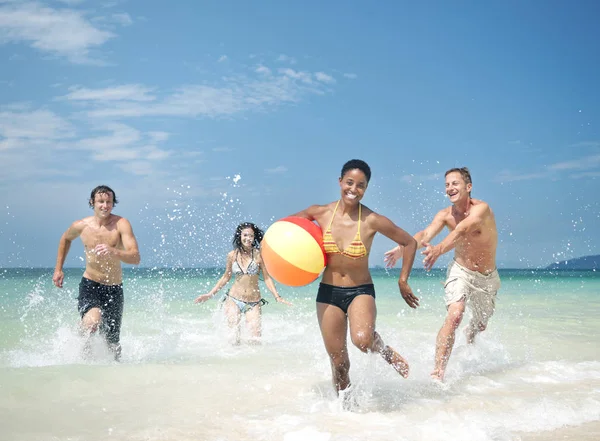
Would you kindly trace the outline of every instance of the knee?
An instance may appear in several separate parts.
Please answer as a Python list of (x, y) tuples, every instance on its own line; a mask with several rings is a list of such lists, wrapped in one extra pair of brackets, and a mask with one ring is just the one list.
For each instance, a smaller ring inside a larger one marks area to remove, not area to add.
[(98, 318), (88, 318), (84, 320), (83, 320), (81, 324), (82, 329), (86, 331), (91, 333), (95, 333), (98, 329), (100, 325), (101, 320)]
[(367, 352), (371, 350), (373, 346), (374, 338), (373, 333), (362, 332), (358, 332), (352, 336), (352, 342), (357, 348), (363, 352)]
[(450, 327), (454, 330), (458, 328), (461, 323), (463, 318), (464, 310), (457, 310), (453, 311), (449, 311), (446, 320), (446, 325)]

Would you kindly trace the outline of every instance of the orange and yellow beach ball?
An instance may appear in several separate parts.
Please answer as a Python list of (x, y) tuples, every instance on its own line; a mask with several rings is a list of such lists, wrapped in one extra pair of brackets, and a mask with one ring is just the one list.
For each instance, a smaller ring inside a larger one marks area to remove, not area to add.
[(261, 253), (268, 272), (276, 281), (282, 284), (295, 287), (307, 285), (318, 278), (326, 264), (326, 256), (324, 252), (321, 228), (308, 219), (291, 216), (276, 221), (268, 228), (261, 243)]

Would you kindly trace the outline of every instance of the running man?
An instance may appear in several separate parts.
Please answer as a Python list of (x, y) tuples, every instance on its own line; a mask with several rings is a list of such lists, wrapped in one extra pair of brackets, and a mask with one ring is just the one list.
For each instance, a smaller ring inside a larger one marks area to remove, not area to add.
[[(472, 180), (468, 167), (450, 169), (445, 174), (446, 194), (452, 205), (438, 212), (431, 224), (414, 236), (419, 248), (424, 247), (424, 267), (429, 271), (440, 256), (454, 249), (454, 260), (449, 264), (445, 286), (445, 299), (447, 310), (447, 316), (438, 334), (436, 342), (435, 367), (431, 375), (433, 379), (443, 381), (447, 364), (455, 342), (455, 332), (462, 320), (466, 305), (470, 306), (474, 316), (466, 329), (467, 343), (473, 343), (476, 335), (486, 329), (489, 319), (494, 314), (496, 294), (500, 287), (500, 281), (496, 265), (497, 231), (494, 214), (488, 204), (483, 201), (471, 198)], [(402, 256), (402, 247), (397, 247), (385, 253), (386, 267), (393, 267)], [(431, 245), (430, 241), (440, 233), (446, 226), (450, 232), (443, 241), (436, 245)]]
[(136, 265), (140, 263), (140, 255), (136, 238), (128, 220), (111, 213), (117, 201), (114, 191), (109, 187), (102, 185), (92, 190), (88, 205), (95, 211), (93, 215), (74, 222), (62, 236), (59, 242), (57, 258), (53, 279), (54, 284), (59, 288), (63, 287), (64, 277), (63, 266), (73, 240), (80, 236), (83, 243), (86, 257), (86, 268), (79, 286), (78, 309), (81, 316), (81, 331), (88, 336), (100, 329), (104, 335), (109, 348), (115, 356), (115, 360), (119, 360), (121, 355), (120, 334), (124, 300), (123, 294), (121, 262)]

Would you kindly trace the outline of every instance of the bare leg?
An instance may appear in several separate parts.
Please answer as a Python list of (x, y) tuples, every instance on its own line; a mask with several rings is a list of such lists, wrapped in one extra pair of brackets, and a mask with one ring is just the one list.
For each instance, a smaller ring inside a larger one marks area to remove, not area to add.
[(473, 344), (476, 336), (481, 332), (485, 330), (487, 326), (487, 324), (480, 321), (476, 323), (473, 319), (469, 324), (465, 330), (466, 338), (468, 344)]
[(113, 353), (115, 361), (120, 361), (121, 355), (121, 347), (120, 343), (108, 343), (108, 346), (111, 352)]
[(245, 314), (246, 322), (247, 327), (253, 344), (260, 344), (260, 341), (262, 333), (261, 319), (262, 315), (261, 304), (257, 305)]
[(99, 328), (102, 321), (102, 314), (100, 309), (96, 307), (97, 308), (92, 308), (85, 313), (81, 320), (79, 327), (79, 331), (82, 336), (86, 339), (84, 344), (83, 351), (83, 356), (89, 358), (91, 349), (90, 346), (90, 337), (93, 333), (97, 332)]
[(404, 378), (408, 377), (409, 371), (409, 366), (405, 359), (389, 346), (385, 345), (380, 335), (375, 331), (376, 313), (376, 308), (375, 299), (369, 295), (358, 295), (352, 302), (348, 310), (348, 317), (350, 325), (350, 333), (353, 344), (363, 352), (372, 352), (379, 353), (384, 359), (389, 364)]
[(346, 338), (347, 332), (347, 318), (345, 313), (338, 307), (331, 305), (317, 302), (317, 314), (320, 328), (324, 344), (327, 352), (330, 358), (333, 384), (337, 392), (347, 389), (350, 384), (349, 371), (350, 367), (350, 363), (348, 355)]
[(239, 309), (235, 303), (231, 299), (227, 298), (223, 306), (227, 322), (231, 333), (232, 339), (232, 344), (236, 345), (240, 345), (240, 329), (241, 313)]
[(494, 313), (495, 307), (496, 292), (489, 294), (479, 294), (475, 297), (472, 296), (473, 316), (469, 324), (465, 330), (467, 341), (470, 344), (474, 343), (475, 338), (478, 334), (486, 329), (489, 320)]
[(443, 382), (446, 367), (454, 345), (455, 339), (455, 333), (462, 320), (465, 309), (465, 303), (462, 299), (461, 301), (454, 303), (449, 306), (446, 318), (443, 325), (438, 334), (436, 342), (435, 367), (431, 375), (432, 378)]
[(407, 361), (391, 347), (383, 344), (383, 342), (381, 338), (377, 332), (375, 332), (375, 341), (379, 340), (381, 342), (380, 346), (383, 349), (377, 350), (381, 355), (402, 377), (407, 378), (409, 375), (409, 365)]
[(100, 309), (96, 307), (88, 310), (82, 318), (80, 325), (80, 330), (83, 335), (89, 335), (95, 332), (99, 329), (100, 324), (102, 320), (102, 314)]

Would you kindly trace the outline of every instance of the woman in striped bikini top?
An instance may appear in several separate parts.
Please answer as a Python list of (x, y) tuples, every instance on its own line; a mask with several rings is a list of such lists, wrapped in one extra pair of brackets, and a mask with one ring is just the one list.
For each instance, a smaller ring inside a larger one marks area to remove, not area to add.
[(326, 254), (340, 254), (352, 259), (359, 259), (368, 255), (368, 251), (361, 239), (360, 235), (361, 217), (361, 210), (362, 204), (359, 203), (358, 210), (358, 223), (357, 232), (351, 243), (344, 250), (340, 250), (332, 236), (331, 227), (340, 201), (338, 200), (328, 226), (323, 236), (323, 245)]
[[(406, 377), (409, 372), (408, 362), (398, 353), (386, 344), (376, 330), (376, 319), (377, 313), (373, 280), (369, 268), (368, 256), (375, 234), (380, 233), (403, 247), (403, 259), (398, 284), (401, 295), (410, 306), (414, 307), (419, 303), (408, 283), (417, 248), (416, 240), (386, 217), (364, 207), (364, 219), (361, 201), (367, 189), (371, 174), (369, 165), (361, 160), (350, 160), (343, 165), (339, 181), (341, 198), (335, 204), (313, 205), (294, 215), (317, 222), (323, 233), (323, 248), (328, 257), (316, 297), (318, 322), (325, 347), (330, 358), (334, 386), (338, 392), (345, 390), (350, 386), (349, 370), (350, 362), (348, 354), (347, 342), (351, 341), (360, 351), (367, 353), (377, 353), (402, 376)], [(353, 230), (356, 214), (358, 216), (356, 233), (348, 246), (341, 250), (338, 244), (344, 235), (347, 239)], [(333, 239), (332, 228), (337, 232), (338, 242)], [(337, 214), (338, 207), (342, 213)]]

